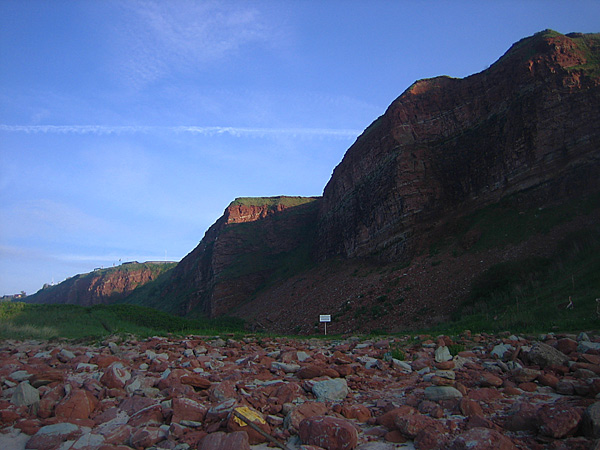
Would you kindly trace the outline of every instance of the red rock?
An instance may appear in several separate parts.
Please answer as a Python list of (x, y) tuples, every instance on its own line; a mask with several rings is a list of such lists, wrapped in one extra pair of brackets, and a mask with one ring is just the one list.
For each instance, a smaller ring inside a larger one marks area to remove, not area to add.
[(29, 381), (32, 386), (36, 388), (54, 383), (62, 383), (64, 380), (64, 373), (61, 371), (48, 368), (41, 372), (33, 374)]
[(464, 416), (469, 417), (476, 415), (483, 416), (483, 411), (479, 403), (473, 400), (464, 397), (460, 400), (459, 407), (461, 412)]
[(127, 381), (131, 378), (131, 374), (125, 367), (122, 363), (117, 361), (113, 363), (105, 369), (104, 374), (100, 380), (102, 384), (109, 388), (123, 389)]
[(487, 371), (483, 371), (478, 373), (477, 381), (480, 386), (485, 387), (498, 387), (502, 386), (503, 382), (501, 378)]
[(473, 428), (456, 437), (449, 448), (451, 450), (517, 450), (517, 448), (509, 438), (497, 431), (486, 428)]
[(367, 422), (371, 417), (371, 412), (366, 406), (359, 404), (354, 405), (346, 405), (342, 406), (341, 410), (341, 414), (348, 419), (355, 419), (363, 423)]
[(64, 396), (64, 389), (62, 386), (58, 386), (52, 389), (51, 389), (46, 392), (40, 401), (40, 406), (38, 410), (38, 417), (45, 419), (54, 415), (54, 411), (56, 407), (61, 400)]
[(504, 422), (504, 428), (510, 431), (516, 432), (519, 431), (536, 431), (538, 426), (538, 421), (537, 417), (538, 411), (538, 407), (528, 402), (521, 402), (512, 406)]
[(471, 390), (468, 394), (468, 398), (478, 401), (488, 402), (502, 398), (502, 394), (497, 389), (491, 388), (483, 388)]
[(557, 342), (557, 346), (556, 348), (563, 353), (567, 355), (577, 352), (578, 343), (574, 340), (567, 338), (562, 338), (564, 339), (559, 339)]
[(351, 375), (355, 373), (355, 369), (353, 365), (341, 365), (336, 368), (336, 370), (340, 377), (346, 377)]
[(354, 362), (351, 356), (343, 353), (341, 351), (337, 350), (333, 353), (333, 355), (334, 363), (337, 364), (342, 365), (347, 364), (351, 364)]
[(235, 432), (227, 434), (223, 432), (215, 432), (209, 434), (201, 440), (198, 450), (250, 450), (250, 446), (248, 440), (248, 435), (244, 432)]
[(295, 374), (296, 377), (302, 379), (310, 379), (319, 377), (323, 375), (324, 368), (320, 366), (312, 364), (313, 365), (308, 365), (300, 368)]
[(193, 449), (198, 449), (200, 445), (201, 440), (205, 438), (208, 433), (204, 431), (193, 431), (187, 433), (179, 438), (179, 442), (187, 444)]
[(484, 428), (493, 429), (497, 431), (500, 431), (499, 427), (495, 425), (492, 421), (482, 416), (478, 415), (474, 415), (469, 417), (466, 425), (466, 429), (479, 428)]
[(185, 374), (179, 379), (182, 384), (190, 385), (198, 389), (209, 389), (212, 384), (208, 379), (197, 374)]
[(575, 363), (570, 367), (571, 371), (575, 371), (579, 369), (584, 369), (592, 372), (596, 375), (600, 375), (600, 367), (599, 365), (583, 362), (578, 362), (576, 363)]
[(378, 417), (376, 422), (379, 424), (384, 426), (390, 430), (397, 429), (396, 424), (396, 418), (414, 414), (418, 413), (416, 409), (410, 406), (401, 406), (401, 407), (393, 409)]
[(407, 438), (398, 430), (393, 430), (388, 432), (384, 435), (384, 439), (389, 442), (398, 443), (403, 443), (407, 441)]
[(0, 413), (0, 424), (4, 425), (8, 425), (11, 424), (16, 421), (20, 418), (20, 416), (16, 411), (12, 410), (1, 410)]
[(90, 363), (96, 364), (101, 369), (107, 368), (107, 367), (116, 362), (120, 362), (119, 358), (113, 355), (98, 355), (90, 360)]
[(431, 417), (418, 413), (414, 414), (406, 415), (397, 415), (395, 419), (395, 427), (404, 435), (409, 438), (414, 439), (420, 431), (428, 427), (435, 427), (437, 421)]
[(588, 353), (584, 353), (579, 356), (579, 357), (581, 361), (596, 365), (600, 365), (600, 357), (599, 355), (595, 355)]
[(419, 358), (411, 363), (411, 366), (414, 371), (418, 371), (426, 367), (429, 367), (431, 362), (430, 359), (424, 358)]
[(557, 377), (552, 374), (548, 373), (542, 373), (538, 376), (537, 381), (543, 386), (548, 386), (553, 388), (554, 390), (557, 387), (559, 380)]
[(162, 410), (160, 404), (153, 404), (138, 411), (133, 414), (128, 420), (127, 424), (135, 428), (145, 425), (155, 425), (157, 426), (163, 424), (163, 415)]
[(378, 417), (376, 422), (380, 425), (382, 425), (389, 430), (396, 430), (396, 417), (401, 417), (406, 415), (415, 414), (417, 413), (417, 410), (411, 406), (404, 405), (398, 408), (395, 408)]
[(358, 434), (356, 428), (346, 420), (328, 416), (316, 416), (305, 419), (300, 423), (299, 430), (299, 435), (303, 443), (322, 447), (331, 450), (351, 450), (355, 448), (358, 442)]
[(130, 440), (130, 444), (134, 449), (139, 450), (143, 450), (156, 444), (164, 440), (166, 436), (164, 431), (157, 427), (145, 426), (135, 431)]
[(535, 392), (537, 389), (537, 384), (532, 382), (526, 382), (518, 385), (518, 388), (524, 391), (529, 392)]
[(447, 432), (439, 421), (434, 421), (433, 423), (418, 432), (414, 439), (414, 445), (417, 450), (434, 450), (446, 448), (449, 440), (449, 436)]
[(328, 410), (327, 406), (323, 403), (317, 402), (306, 402), (293, 409), (288, 416), (290, 420), (286, 421), (288, 428), (294, 430), (298, 430), (300, 424), (304, 419), (316, 416), (320, 416), (325, 414)]
[(55, 416), (62, 419), (67, 422), (79, 419), (88, 419), (98, 404), (98, 400), (88, 391), (77, 389), (71, 392), (63, 401), (56, 406), (55, 411)]
[(124, 411), (127, 415), (132, 416), (140, 410), (156, 404), (156, 401), (150, 398), (146, 397), (142, 397), (138, 395), (134, 395), (134, 396), (123, 399), (118, 405), (118, 409)]
[(129, 443), (132, 436), (135, 430), (132, 426), (125, 424), (117, 424), (99, 428), (98, 433), (105, 437), (105, 443), (110, 444), (117, 445)]
[(275, 388), (270, 397), (274, 397), (277, 401), (277, 403), (283, 404), (292, 402), (298, 399), (304, 398), (304, 392), (300, 385), (294, 382), (288, 383), (282, 383), (282, 385)]
[(435, 367), (440, 370), (450, 370), (454, 368), (455, 366), (455, 364), (453, 360), (448, 360), (450, 361), (437, 362), (435, 363)]
[(20, 421), (14, 425), (14, 428), (20, 429), (24, 433), (29, 435), (33, 435), (37, 433), (42, 426), (41, 422), (36, 419), (26, 419)]
[(576, 432), (582, 419), (583, 414), (581, 410), (564, 404), (555, 403), (543, 405), (538, 411), (537, 417), (540, 434), (557, 439), (560, 439), (573, 434)]
[(326, 367), (327, 368), (323, 368), (321, 377), (322, 376), (326, 376), (332, 378), (339, 378), (340, 376), (340, 374), (337, 369), (330, 368)]
[(213, 402), (221, 402), (225, 401), (229, 399), (236, 399), (237, 395), (234, 384), (233, 382), (226, 380), (219, 383), (212, 384), (208, 390), (209, 399)]
[(505, 387), (503, 391), (505, 395), (512, 396), (516, 396), (521, 395), (522, 392), (517, 388), (513, 386), (507, 386), (509, 387)]
[(517, 383), (524, 383), (533, 381), (538, 378), (538, 376), (542, 373), (538, 370), (527, 368), (521, 368), (516, 370), (511, 373), (513, 380)]
[(74, 424), (66, 423), (59, 423), (42, 427), (37, 431), (35, 435), (30, 438), (26, 444), (26, 448), (40, 450), (55, 450), (64, 442), (68, 440), (76, 440), (82, 433), (80, 428)]
[(171, 419), (172, 423), (179, 423), (183, 420), (188, 420), (198, 422), (203, 421), (206, 415), (207, 409), (205, 406), (191, 399), (183, 398), (173, 398), (172, 403), (173, 415)]

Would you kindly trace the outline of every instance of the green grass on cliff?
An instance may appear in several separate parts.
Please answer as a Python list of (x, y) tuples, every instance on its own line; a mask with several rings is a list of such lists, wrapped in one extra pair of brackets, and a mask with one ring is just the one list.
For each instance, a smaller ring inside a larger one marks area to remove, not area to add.
[(1, 302), (0, 307), (0, 339), (50, 339), (58, 337), (72, 339), (95, 339), (114, 334), (131, 334), (143, 337), (172, 333), (177, 335), (196, 334), (216, 334), (230, 332), (242, 332), (244, 323), (239, 319), (231, 318), (222, 318), (210, 320), (197, 319), (193, 320), (175, 316), (150, 308), (126, 304), (112, 305), (98, 305), (90, 307), (84, 307), (76, 305), (66, 305), (28, 304), (21, 302)]
[(282, 196), (278, 196), (274, 197), (244, 197), (236, 198), (229, 206), (266, 206), (272, 208), (282, 205), (288, 208), (305, 204), (316, 200), (316, 197)]
[[(174, 268), (178, 264), (175, 262), (150, 262), (142, 263), (132, 262), (113, 267), (98, 269), (91, 272), (76, 275), (56, 285), (50, 286), (46, 286), (34, 294), (27, 298), (27, 302), (41, 303), (52, 302), (51, 298), (57, 295), (66, 297), (65, 292), (69, 290), (75, 283), (91, 281), (95, 277), (108, 277), (116, 273), (120, 273), (127, 274), (133, 272), (150, 271), (154, 278), (158, 277), (163, 274)], [(112, 296), (119, 297), (123, 295), (117, 292), (113, 292)], [(140, 288), (138, 285), (135, 290)]]
[[(524, 332), (573, 331), (598, 329), (600, 325), (600, 312), (596, 299), (600, 297), (600, 228), (590, 230), (585, 230), (565, 236), (555, 253), (550, 258), (532, 257), (510, 261), (495, 265), (475, 278), (471, 287), (470, 297), (453, 315), (453, 322), (441, 327), (458, 331), (466, 329), (494, 332), (507, 330)], [(570, 299), (573, 304), (573, 308), (567, 308)]]

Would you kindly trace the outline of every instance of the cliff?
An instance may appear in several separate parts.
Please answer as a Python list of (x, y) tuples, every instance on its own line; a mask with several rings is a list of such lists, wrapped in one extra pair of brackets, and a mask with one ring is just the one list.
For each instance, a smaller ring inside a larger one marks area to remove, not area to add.
[(126, 297), (136, 289), (156, 279), (162, 274), (175, 267), (176, 263), (149, 262), (145, 263), (128, 263), (115, 267), (104, 269), (98, 269), (89, 273), (76, 275), (54, 286), (47, 286), (25, 299), (28, 303), (67, 304), (76, 304), (84, 306), (113, 303)]
[(163, 292), (163, 297), (169, 299), (168, 309), (179, 314), (201, 313), (212, 317), (230, 312), (253, 295), (258, 290), (275, 277), (283, 276), (310, 264), (318, 204), (318, 198), (292, 197), (270, 197), (266, 198), (238, 198), (227, 207), (223, 215), (207, 232), (197, 247), (180, 262), (173, 272), (169, 285)]
[(419, 248), (419, 242), (427, 232), (482, 207), (514, 194), (527, 192), (530, 200), (540, 205), (597, 187), (600, 173), (600, 156), (598, 150), (600, 139), (600, 83), (598, 66), (600, 35), (562, 34), (546, 30), (514, 44), (509, 51), (487, 70), (463, 79), (440, 77), (416, 82), (391, 104), (385, 114), (372, 123), (347, 152), (325, 188), (319, 216), (318, 239), (319, 256), (322, 260), (337, 255), (345, 257), (375, 257), (384, 261), (409, 260)]

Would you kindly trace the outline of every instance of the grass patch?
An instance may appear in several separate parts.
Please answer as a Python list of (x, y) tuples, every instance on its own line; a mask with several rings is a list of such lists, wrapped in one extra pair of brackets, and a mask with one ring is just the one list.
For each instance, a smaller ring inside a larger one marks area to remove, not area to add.
[[(517, 330), (521, 332), (537, 332), (558, 329), (562, 331), (573, 331), (597, 329), (600, 325), (600, 319), (597, 314), (596, 298), (600, 297), (600, 229), (577, 232), (565, 237), (552, 258), (530, 258), (498, 264), (485, 271), (473, 281), (469, 298), (453, 315), (453, 322), (442, 326), (445, 332), (467, 330), (495, 332), (506, 330)], [(566, 309), (570, 297), (573, 302), (573, 309)]]
[(270, 210), (274, 209), (278, 206), (281, 205), (288, 208), (302, 205), (316, 200), (316, 197), (280, 196), (274, 197), (240, 197), (231, 202), (230, 206), (265, 206)]
[(6, 302), (0, 304), (0, 339), (52, 338), (59, 337), (70, 339), (91, 339), (104, 337), (113, 334), (131, 334), (142, 337), (157, 335), (176, 334), (180, 335), (193, 334), (217, 334), (227, 332), (243, 332), (243, 323), (241, 319), (224, 317), (213, 319), (190, 319), (174, 316), (151, 308), (124, 304), (84, 307), (76, 305), (32, 304)]

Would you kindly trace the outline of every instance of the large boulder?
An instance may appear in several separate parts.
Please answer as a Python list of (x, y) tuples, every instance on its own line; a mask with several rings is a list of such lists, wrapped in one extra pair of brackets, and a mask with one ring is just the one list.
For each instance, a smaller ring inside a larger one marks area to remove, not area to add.
[(574, 434), (577, 430), (582, 419), (582, 412), (578, 409), (568, 405), (558, 404), (548, 404), (542, 406), (539, 410), (537, 415), (539, 426), (539, 431), (542, 435), (556, 439), (560, 439)]
[(39, 403), (40, 399), (39, 391), (35, 388), (30, 385), (28, 381), (22, 381), (15, 389), (11, 398), (11, 402), (17, 406), (29, 406), (34, 404)]
[(530, 362), (543, 368), (549, 366), (561, 366), (566, 364), (570, 359), (563, 353), (553, 347), (543, 343), (537, 342), (539, 343), (534, 344), (528, 354), (528, 358)]
[(80, 419), (88, 419), (98, 404), (98, 400), (96, 398), (91, 392), (81, 389), (76, 389), (71, 392), (63, 401), (56, 406), (55, 411), (56, 417), (68, 422), (69, 421)]
[(299, 435), (302, 442), (306, 444), (318, 446), (328, 450), (351, 450), (356, 447), (358, 440), (358, 434), (356, 428), (349, 422), (343, 419), (327, 416), (316, 416), (304, 420), (300, 423), (299, 430)]
[(250, 447), (247, 433), (240, 431), (230, 433), (216, 432), (209, 434), (201, 440), (198, 450), (250, 450)]
[(333, 401), (345, 399), (348, 394), (348, 386), (346, 380), (342, 378), (336, 378), (334, 379), (329, 379), (316, 382), (312, 387), (312, 391), (316, 396), (318, 401)]

